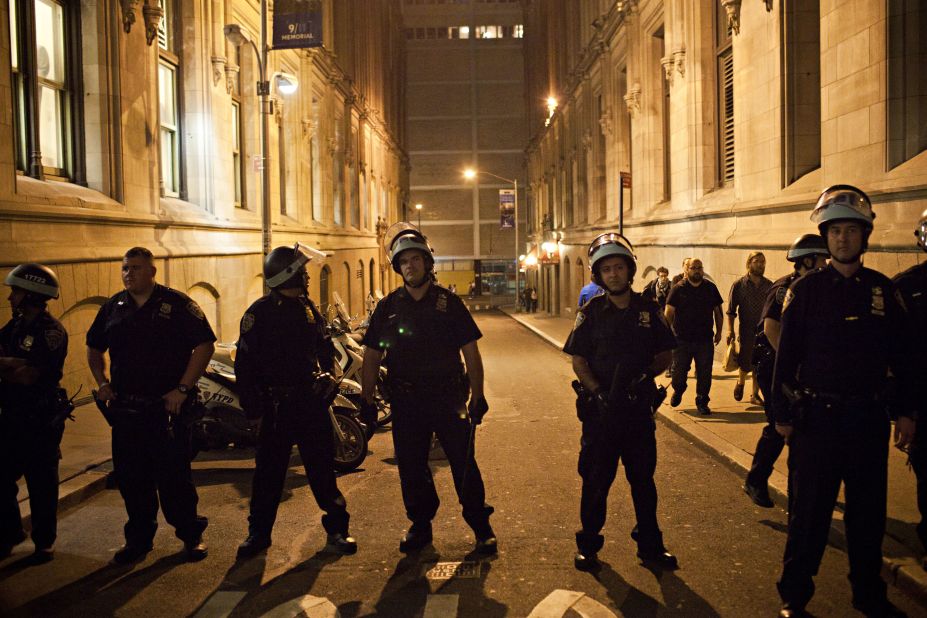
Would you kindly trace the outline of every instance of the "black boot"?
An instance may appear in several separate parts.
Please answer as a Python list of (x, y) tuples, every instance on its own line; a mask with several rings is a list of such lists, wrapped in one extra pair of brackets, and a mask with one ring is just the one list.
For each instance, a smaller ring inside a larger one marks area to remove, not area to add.
[(332, 533), (327, 536), (327, 540), (326, 549), (338, 553), (345, 555), (355, 554), (357, 551), (357, 544), (355, 539), (347, 533)]
[(195, 538), (184, 543), (184, 549), (186, 560), (189, 562), (196, 562), (205, 559), (208, 554), (208, 548), (203, 540), (201, 534)]
[(269, 535), (256, 534), (252, 533), (238, 547), (236, 556), (238, 560), (252, 558), (270, 547), (271, 543), (271, 539)]
[(144, 559), (147, 554), (154, 548), (150, 542), (146, 544), (140, 544), (128, 542), (114, 554), (112, 561), (114, 564), (125, 565), (136, 563)]
[(765, 508), (772, 508), (774, 504), (769, 494), (768, 487), (766, 486), (761, 487), (751, 484), (749, 480), (744, 483), (743, 490), (756, 505)]
[(634, 541), (638, 543), (638, 548), (637, 555), (645, 565), (652, 566), (666, 570), (674, 570), (678, 568), (678, 560), (673, 554), (669, 553), (663, 544), (662, 537), (662, 533), (658, 531), (656, 538), (652, 539), (648, 542), (642, 543), (638, 527), (636, 525), (631, 532), (631, 536)]
[(596, 552), (588, 552), (578, 551), (574, 556), (574, 566), (577, 570), (589, 572), (598, 570), (601, 566), (597, 558)]
[(431, 544), (433, 538), (431, 524), (429, 523), (421, 524), (414, 523), (402, 539), (399, 545), (399, 551), (403, 553), (412, 553), (420, 550)]

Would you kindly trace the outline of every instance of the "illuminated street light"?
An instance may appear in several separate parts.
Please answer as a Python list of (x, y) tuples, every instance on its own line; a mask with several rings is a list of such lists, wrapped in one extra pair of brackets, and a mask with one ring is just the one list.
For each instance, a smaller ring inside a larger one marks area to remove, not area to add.
[(420, 202), (415, 204), (415, 209), (417, 210), (418, 214), (418, 227), (420, 231), (421, 229), (421, 213), (423, 206)]
[(298, 88), (298, 78), (291, 74), (279, 71), (274, 73), (273, 77), (277, 90), (284, 95), (290, 95), (296, 92)]

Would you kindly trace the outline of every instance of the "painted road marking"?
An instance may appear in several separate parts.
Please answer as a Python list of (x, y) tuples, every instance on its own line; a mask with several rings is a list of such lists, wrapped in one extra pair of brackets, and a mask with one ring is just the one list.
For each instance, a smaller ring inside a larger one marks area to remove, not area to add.
[(247, 591), (220, 591), (214, 593), (194, 616), (194, 618), (224, 618), (230, 615), (244, 597), (248, 594)]
[(453, 594), (438, 594), (436, 595), (428, 595), (424, 611), (423, 618), (457, 618), (459, 595)]
[(480, 563), (472, 561), (465, 561), (461, 562), (439, 562), (425, 573), (426, 579), (436, 580), (449, 579), (453, 578), (460, 579), (474, 579), (480, 577)]
[(584, 618), (617, 618), (613, 612), (600, 603), (580, 592), (558, 589), (551, 593), (535, 607), (533, 611), (529, 614), (528, 618), (559, 618), (565, 616), (570, 609)]
[[(282, 603), (261, 616), (265, 618), (293, 618), (305, 616), (307, 618), (340, 618), (337, 607), (325, 598), (316, 597), (311, 595), (304, 596)], [(225, 618), (231, 614), (242, 600), (249, 593), (246, 591), (216, 591), (193, 617), (195, 618)], [(435, 614), (436, 618), (444, 614)]]

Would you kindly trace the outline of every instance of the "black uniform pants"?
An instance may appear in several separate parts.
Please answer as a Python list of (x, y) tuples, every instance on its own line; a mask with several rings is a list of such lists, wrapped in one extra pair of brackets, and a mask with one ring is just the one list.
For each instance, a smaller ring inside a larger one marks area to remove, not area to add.
[(750, 470), (747, 476), (747, 482), (754, 487), (762, 488), (767, 486), (775, 464), (785, 445), (784, 438), (776, 431), (774, 422), (771, 412), (772, 393), (771, 393), (774, 362), (774, 356), (756, 365), (755, 376), (764, 400), (764, 406), (767, 422), (756, 445), (755, 452)]
[(813, 576), (817, 573), (827, 542), (832, 515), (842, 480), (845, 491), (845, 526), (850, 567), (849, 577), (855, 602), (865, 604), (876, 603), (885, 597), (886, 586), (880, 575), (882, 560), (881, 546), (886, 524), (887, 462), (890, 425), (885, 410), (872, 407), (868, 409), (814, 409), (809, 412), (803, 424), (795, 430), (790, 441), (790, 502), (789, 527), (782, 574), (778, 586), (782, 599), (800, 607), (805, 605), (814, 594)]
[(31, 537), (37, 549), (53, 547), (57, 534), (57, 507), (59, 484), (58, 467), (60, 456), (59, 448), (64, 428), (63, 423), (53, 428), (21, 424), (4, 423), (0, 428), (0, 546), (18, 543), (24, 534), (18, 500), (18, 479), (25, 477), (30, 503), (32, 527)]
[(910, 452), (910, 464), (915, 474), (916, 480), (917, 505), (921, 516), (921, 520), (916, 529), (919, 538), (925, 550), (927, 550), (927, 429), (923, 429), (915, 433), (914, 443)]
[(606, 521), (608, 493), (617, 473), (619, 460), (623, 462), (636, 515), (639, 548), (643, 551), (662, 550), (662, 535), (656, 522), (657, 490), (653, 479), (657, 460), (654, 420), (650, 415), (639, 414), (625, 416), (615, 415), (604, 421), (596, 419), (586, 420), (583, 424), (578, 469), (582, 482), (580, 513), (582, 528), (576, 535), (577, 548), (583, 553), (597, 553), (601, 548), (605, 539), (600, 533)]
[(159, 409), (151, 409), (144, 412), (127, 412), (117, 407), (113, 411), (116, 421), (113, 427), (112, 440), (114, 474), (128, 514), (128, 520), (124, 528), (126, 542), (131, 545), (150, 545), (157, 529), (157, 515), (159, 504), (167, 522), (174, 527), (176, 536), (185, 542), (197, 541), (207, 526), (208, 520), (197, 514), (198, 497), (190, 466), (191, 438), (190, 428), (178, 423), (169, 431), (166, 412)]
[(687, 387), (687, 374), (694, 359), (696, 379), (696, 402), (708, 404), (712, 379), (712, 370), (714, 347), (712, 340), (690, 342), (678, 341), (678, 345), (673, 351), (672, 385), (675, 392), (683, 393)]
[(253, 477), (249, 521), (249, 534), (264, 537), (270, 537), (277, 513), (294, 444), (298, 447), (310, 488), (318, 506), (324, 513), (321, 520), (325, 532), (347, 534), (349, 521), (345, 498), (337, 487), (334, 465), (334, 436), (330, 418), (327, 413), (307, 402), (298, 400), (280, 405), (275, 416), (263, 417), (258, 441), (255, 472)]
[(491, 535), (489, 517), (494, 509), (485, 503), (485, 488), (473, 451), (468, 454), (470, 424), (464, 413), (464, 404), (456, 406), (451, 402), (434, 399), (394, 396), (391, 402), (393, 412), (392, 433), (404, 504), (408, 518), (414, 524), (427, 527), (436, 514), (440, 503), (428, 463), (428, 459), (432, 436), (436, 435), (448, 459), (459, 501), (463, 508), (463, 517), (479, 539)]

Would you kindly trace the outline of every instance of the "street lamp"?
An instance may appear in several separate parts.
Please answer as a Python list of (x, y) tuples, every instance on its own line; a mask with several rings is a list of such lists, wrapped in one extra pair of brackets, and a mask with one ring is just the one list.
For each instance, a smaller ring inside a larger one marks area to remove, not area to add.
[(248, 30), (238, 24), (226, 24), (223, 29), (226, 39), (236, 48), (250, 43), (255, 52), (259, 71), (259, 80), (257, 84), (257, 93), (260, 97), (260, 112), (261, 118), (260, 131), (262, 171), (262, 209), (261, 213), (262, 233), (262, 253), (265, 257), (270, 253), (272, 236), (270, 197), (270, 170), (268, 153), (269, 149), (269, 118), (273, 111), (270, 99), (272, 80), (281, 94), (288, 95), (294, 93), (298, 87), (297, 77), (284, 72), (275, 72), (268, 81), (267, 77), (269, 48), (267, 41), (267, 0), (261, 0), (261, 14), (260, 47), (256, 42)]
[(519, 269), (520, 271), (519, 256), (518, 223), (518, 190), (517, 179), (511, 179), (499, 176), (490, 172), (479, 170), (472, 168), (468, 168), (463, 171), (463, 175), (465, 179), (470, 180), (476, 179), (478, 174), (484, 174), (513, 185), (514, 193), (514, 226), (515, 248), (514, 254), (515, 270), (515, 311), (519, 311), (519, 303), (518, 299), (519, 291)]
[(423, 206), (421, 203), (415, 203), (415, 208), (418, 214), (418, 226), (420, 232), (421, 230), (421, 213)]

